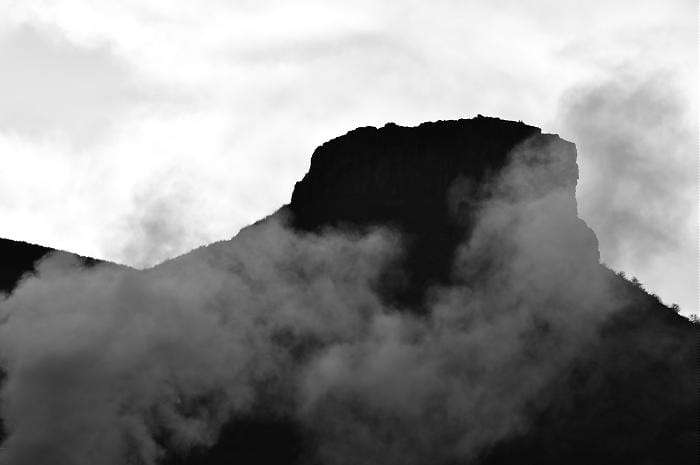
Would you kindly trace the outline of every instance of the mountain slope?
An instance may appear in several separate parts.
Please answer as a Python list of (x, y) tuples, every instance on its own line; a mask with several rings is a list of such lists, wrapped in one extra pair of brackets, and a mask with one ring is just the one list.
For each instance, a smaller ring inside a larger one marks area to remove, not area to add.
[[(600, 265), (595, 234), (576, 216), (575, 187), (578, 176), (575, 145), (521, 123), (479, 117), (469, 120), (426, 123), (412, 129), (389, 124), (383, 128), (360, 128), (320, 146), (314, 153), (308, 174), (296, 185), (290, 204), (271, 217), (284, 217), (296, 230), (316, 233), (328, 230), (365, 231), (379, 225), (400, 231), (405, 243), (404, 257), (384, 274), (378, 292), (393, 306), (425, 313), (431, 289), (453, 283), (455, 261), (479, 221), (480, 205), (495, 195), (491, 187), (513, 161), (513, 153), (554, 153), (557, 167), (548, 170), (526, 194), (532, 196), (554, 189), (563, 189), (565, 212), (551, 211), (551, 231), (562, 227), (563, 238), (552, 235), (545, 240), (562, 243), (575, 268), (588, 268), (587, 277), (604, 283), (609, 301), (595, 304), (605, 309), (588, 340), (525, 407), (533, 424), (492, 443), (468, 463), (491, 464), (522, 463), (630, 463), (695, 463), (698, 457), (697, 328), (640, 288)], [(224, 463), (227, 456), (247, 456), (247, 447), (236, 440), (238, 428), (226, 430), (213, 452), (204, 453), (195, 463)], [(268, 418), (269, 431), (258, 422), (256, 438), (285, 431), (277, 440), (286, 445), (301, 427), (290, 418)], [(291, 446), (256, 451), (259, 463), (289, 463)], [(198, 253), (216, 256), (230, 245), (225, 241)], [(570, 316), (574, 327), (583, 315), (572, 312)], [(241, 233), (255, 235), (255, 226)], [(590, 293), (598, 292), (592, 283)]]
[[(575, 192), (578, 175), (575, 145), (522, 123), (478, 116), (474, 119), (425, 123), (417, 127), (359, 128), (320, 146), (312, 156), (309, 172), (295, 187), (290, 203), (231, 239), (204, 247), (145, 271), (115, 274), (97, 270), (77, 274), (76, 285), (66, 281), (71, 309), (77, 289), (97, 293), (84, 317), (91, 316), (93, 302), (125, 312), (138, 323), (121, 329), (113, 344), (146, 349), (121, 370), (98, 371), (97, 384), (85, 383), (91, 396), (103, 388), (108, 399), (120, 398), (117, 419), (145, 418), (146, 448), (162, 464), (280, 463), (367, 464), (608, 464), (695, 464), (698, 457), (697, 328), (645, 291), (600, 264), (596, 236), (577, 215)], [(15, 282), (45, 250), (29, 248), (8, 266), (7, 282)], [(141, 397), (161, 392), (152, 405), (131, 395), (128, 381), (134, 378)], [(67, 391), (71, 409), (81, 380), (90, 379), (86, 368)], [(32, 293), (21, 289), (7, 301), (21, 309)], [(59, 306), (63, 296), (49, 279), (50, 304)], [(128, 359), (120, 347), (114, 362), (116, 366)], [(13, 407), (12, 390), (5, 390), (4, 402)], [(128, 345), (133, 333), (148, 335)], [(41, 277), (30, 285), (43, 292)], [(214, 427), (204, 435), (197, 429), (209, 424)], [(90, 350), (76, 359), (82, 364)]]
[[(68, 254), (68, 252), (60, 251), (39, 245), (16, 241), (0, 238), (0, 292), (9, 292), (13, 290), (23, 275), (35, 272), (35, 263), (50, 254), (57, 252)], [(84, 257), (74, 254), (69, 254), (74, 256), (86, 266), (90, 266), (105, 262), (89, 257)]]

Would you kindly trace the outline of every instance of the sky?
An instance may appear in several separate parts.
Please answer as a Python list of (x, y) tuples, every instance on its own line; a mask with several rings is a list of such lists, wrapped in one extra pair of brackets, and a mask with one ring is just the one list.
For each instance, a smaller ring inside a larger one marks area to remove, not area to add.
[(691, 0), (487, 1), (233, 1), (0, 1), (0, 235), (145, 268), (204, 244), (231, 237), (244, 227), (288, 202), (295, 182), (305, 175), (313, 148), (356, 127), (391, 122), (412, 126), (424, 121), (472, 117), (479, 114), (523, 121), (577, 143), (580, 176), (577, 194), (580, 215), (598, 235), (602, 262), (639, 280), (667, 304), (678, 303), (685, 314), (698, 312), (698, 124), (697, 101), (698, 48), (697, 3)]

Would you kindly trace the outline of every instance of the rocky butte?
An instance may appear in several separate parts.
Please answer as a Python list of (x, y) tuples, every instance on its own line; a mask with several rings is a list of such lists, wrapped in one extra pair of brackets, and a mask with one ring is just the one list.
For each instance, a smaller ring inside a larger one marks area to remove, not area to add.
[(493, 181), (510, 161), (511, 151), (517, 147), (523, 156), (531, 156), (528, 162), (537, 163), (532, 153), (556, 160), (550, 172), (540, 174), (547, 179), (520, 195), (535, 196), (560, 188), (565, 196), (562, 223), (573, 223), (567, 232), (575, 236), (569, 242), (587, 251), (580, 258), (598, 262), (597, 238), (584, 222), (577, 218), (575, 192), (578, 175), (575, 145), (554, 135), (541, 133), (540, 129), (520, 123), (479, 116), (475, 119), (428, 123), (412, 128), (389, 124), (380, 129), (372, 127), (360, 128), (320, 146), (313, 154), (309, 173), (296, 185), (288, 208), (296, 228), (314, 231), (325, 227), (360, 228), (373, 225), (389, 225), (400, 230), (406, 242), (407, 252), (403, 269), (406, 275), (402, 296), (410, 300), (433, 284), (444, 282), (451, 273), (456, 247), (468, 239), (479, 204), (489, 197)]
[[(213, 393), (193, 394), (181, 385), (174, 411), (183, 424), (217, 423), (212, 438), (185, 444), (181, 432), (157, 416), (161, 403), (141, 410), (120, 404), (120, 409), (144, 421), (147, 439), (131, 439), (114, 450), (128, 450), (133, 463), (201, 464), (516, 464), (696, 464), (699, 457), (697, 327), (638, 286), (600, 264), (596, 235), (577, 215), (575, 191), (578, 178), (575, 144), (522, 123), (480, 116), (472, 119), (425, 123), (415, 127), (361, 127), (319, 146), (313, 154), (308, 173), (296, 185), (289, 204), (228, 240), (206, 246), (145, 271), (124, 270), (135, 281), (160, 283), (175, 279), (180, 288), (207, 275), (184, 300), (195, 302), (198, 289), (207, 288), (201, 309), (232, 308), (247, 294), (245, 308), (254, 310), (251, 324), (265, 327), (259, 342), (272, 361), (243, 384), (253, 393), (244, 407), (232, 408), (222, 392), (240, 377), (228, 378)], [(49, 249), (2, 241), (2, 285), (7, 294)], [(6, 423), (6, 449), (17, 450), (13, 457), (31, 457), (21, 444), (32, 440), (49, 452), (60, 448), (44, 437), (20, 440), (24, 431), (12, 389), (4, 388), (2, 408), (15, 414)], [(1, 304), (10, 307), (0, 325), (9, 325), (18, 291)], [(14, 365), (7, 362), (6, 384), (12, 385)], [(231, 311), (220, 318), (244, 326)], [(261, 321), (283, 308), (272, 324)], [(132, 445), (144, 440), (151, 448)]]

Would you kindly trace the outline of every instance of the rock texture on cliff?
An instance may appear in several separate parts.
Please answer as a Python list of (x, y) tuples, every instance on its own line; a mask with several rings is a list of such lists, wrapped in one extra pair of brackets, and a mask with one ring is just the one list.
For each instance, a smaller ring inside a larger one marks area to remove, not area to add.
[[(544, 154), (556, 162), (555, 168), (541, 175), (544, 179), (535, 186), (542, 189), (541, 195), (558, 188), (566, 195), (568, 219), (576, 223), (578, 237), (573, 242), (587, 250), (587, 260), (598, 262), (598, 246), (596, 236), (585, 223), (577, 218), (575, 192), (578, 175), (575, 145), (552, 134), (542, 134), (540, 129), (522, 123), (480, 116), (473, 119), (424, 123), (417, 127), (405, 127), (389, 124), (381, 128), (368, 127), (356, 129), (317, 148), (312, 157), (309, 171), (295, 186), (290, 205), (294, 226), (302, 230), (317, 231), (329, 227), (360, 229), (375, 225), (391, 226), (401, 231), (406, 242), (405, 274), (403, 282), (394, 284), (393, 294), (400, 304), (418, 304), (422, 294), (430, 285), (444, 283), (451, 273), (456, 247), (468, 238), (478, 206), (494, 194), (490, 189), (514, 157), (523, 157), (528, 153)], [(527, 192), (535, 197), (538, 192)]]

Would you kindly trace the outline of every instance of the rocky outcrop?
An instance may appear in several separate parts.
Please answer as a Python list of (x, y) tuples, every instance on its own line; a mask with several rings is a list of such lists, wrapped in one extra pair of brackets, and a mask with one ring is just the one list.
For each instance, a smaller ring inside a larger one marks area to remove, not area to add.
[[(360, 232), (379, 226), (399, 232), (404, 252), (383, 274), (378, 292), (389, 303), (388, 312), (416, 312), (414, 322), (430, 321), (420, 313), (430, 311), (430, 289), (449, 288), (456, 292), (468, 287), (459, 303), (467, 310), (470, 296), (492, 299), (503, 313), (522, 308), (523, 312), (505, 320), (517, 330), (497, 333), (510, 335), (509, 343), (523, 349), (512, 363), (507, 356), (494, 375), (497, 380), (513, 380), (502, 366), (524, 374), (548, 373), (526, 401), (506, 411), (528, 417), (528, 426), (497, 435), (468, 459), (468, 463), (483, 465), (526, 463), (549, 464), (695, 464), (698, 456), (697, 328), (639, 287), (600, 265), (596, 236), (577, 215), (575, 192), (578, 175), (575, 145), (523, 123), (479, 116), (470, 120), (441, 121), (410, 128), (389, 124), (381, 128), (359, 128), (322, 145), (314, 152), (308, 174), (295, 186), (291, 201), (272, 216), (246, 229), (233, 239), (206, 246), (147, 271), (129, 273), (129, 281), (160, 274), (184, 285), (190, 275), (204, 280), (203, 286), (226, 296), (233, 281), (254, 300), (267, 286), (245, 275), (243, 258), (255, 251), (257, 229), (280, 219), (301, 233), (335, 229)], [(294, 414), (296, 406), (283, 397), (285, 408), (276, 410), (263, 394), (251, 410), (226, 422), (216, 442), (185, 452), (175, 446), (160, 457), (163, 464), (216, 465), (233, 462), (275, 464), (316, 463), (317, 436)], [(8, 291), (51, 249), (0, 240), (2, 289)], [(322, 340), (294, 340), (293, 333), (273, 332), (289, 359), (304, 359)], [(458, 384), (484, 367), (453, 366)], [(494, 338), (475, 345), (482, 352), (500, 349), (505, 340)], [(520, 379), (498, 392), (499, 401), (533, 379)], [(459, 462), (427, 455), (430, 459), (394, 462), (447, 465)], [(442, 452), (443, 437), (433, 442), (417, 438), (429, 450)], [(206, 408), (206, 399), (195, 399), (192, 405), (183, 402), (182, 410)], [(215, 283), (199, 276), (207, 269), (222, 271)], [(479, 289), (482, 274), (494, 275), (486, 290)], [(512, 300), (499, 299), (507, 283)], [(508, 275), (491, 272), (506, 263)], [(227, 281), (228, 273), (244, 275), (242, 279)], [(529, 363), (544, 370), (518, 370)], [(372, 441), (374, 432), (369, 427), (362, 432)], [(395, 434), (387, 430), (377, 444)], [(258, 380), (262, 392), (270, 380)], [(487, 326), (499, 323), (486, 315)], [(469, 425), (477, 436), (481, 425)], [(458, 425), (471, 419), (450, 419)], [(293, 277), (304, 285), (304, 274)], [(167, 447), (167, 437), (155, 437)], [(346, 457), (334, 463), (352, 463)], [(330, 277), (323, 285), (335, 286)], [(348, 411), (360, 406), (349, 402)], [(459, 272), (458, 265), (472, 268)], [(544, 313), (537, 306), (550, 306)]]
[(450, 186), (459, 176), (465, 176), (474, 181), (475, 187), (486, 183), (508, 163), (511, 150), (528, 139), (539, 145), (558, 143), (566, 168), (560, 181), (567, 186), (573, 196), (578, 175), (575, 146), (552, 135), (543, 135), (540, 129), (520, 123), (493, 118), (479, 117), (474, 119), (425, 123), (413, 128), (388, 124), (382, 128), (366, 127), (357, 129), (323, 144), (314, 151), (308, 173), (295, 186), (290, 206), (295, 215), (295, 224), (302, 229), (311, 229), (344, 223), (350, 225), (377, 223), (392, 223), (408, 231), (419, 231), (432, 221), (444, 224), (452, 223), (448, 210), (448, 194)]
[(415, 128), (388, 124), (382, 128), (362, 127), (325, 143), (314, 151), (308, 173), (296, 184), (289, 207), (295, 227), (309, 231), (332, 227), (360, 229), (376, 225), (395, 227), (403, 234), (406, 248), (403, 280), (393, 284), (390, 292), (400, 305), (417, 305), (428, 286), (449, 281), (456, 247), (468, 239), (480, 206), (495, 194), (494, 187), (504, 175), (503, 170), (536, 154), (548, 167), (534, 185), (535, 191), (518, 192), (519, 197), (544, 195), (558, 188), (566, 196), (566, 211), (550, 214), (558, 221), (575, 223), (575, 238), (568, 239), (586, 250), (586, 261), (597, 263), (599, 258), (597, 238), (591, 229), (577, 217), (575, 193), (578, 176), (575, 145), (552, 134), (543, 134), (540, 129), (523, 123), (480, 116), (472, 119), (423, 123)]
[[(290, 203), (271, 217), (285, 216), (297, 230), (318, 232), (329, 228), (360, 231), (376, 226), (391, 227), (401, 232), (406, 252), (399, 266), (384, 277), (381, 293), (398, 308), (425, 311), (426, 289), (454, 282), (453, 265), (461, 244), (468, 243), (483, 204), (504, 193), (501, 179), (508, 174), (508, 167), (544, 155), (551, 168), (538, 173), (525, 190), (516, 190), (524, 203), (556, 190), (564, 199), (548, 213), (547, 231), (556, 231), (540, 239), (545, 256), (547, 248), (570, 251), (562, 260), (574, 259), (574, 267), (586, 268), (582, 298), (586, 298), (585, 279), (601, 280), (614, 297), (604, 304), (610, 307), (584, 352), (578, 353), (528, 408), (534, 423), (526, 429), (497, 441), (468, 463), (483, 465), (526, 463), (551, 464), (689, 464), (697, 462), (698, 375), (696, 345), (698, 329), (639, 287), (600, 265), (596, 236), (577, 215), (575, 191), (578, 174), (575, 145), (522, 123), (481, 117), (468, 120), (434, 122), (410, 128), (389, 124), (381, 128), (359, 128), (320, 146), (313, 154), (309, 171), (296, 186)], [(250, 423), (249, 419), (233, 420), (213, 448), (193, 455), (187, 463), (222, 464), (233, 457), (243, 457), (252, 463), (302, 463), (315, 444), (301, 433), (305, 429), (290, 418), (272, 416), (253, 422), (252, 437), (242, 443), (239, 425)], [(586, 314), (569, 314), (572, 326), (588, 327)], [(259, 448), (260, 438), (269, 438), (281, 447)], [(545, 324), (539, 336), (545, 338), (549, 330)], [(226, 241), (215, 248), (227, 248)], [(253, 226), (245, 234), (255, 234)]]

